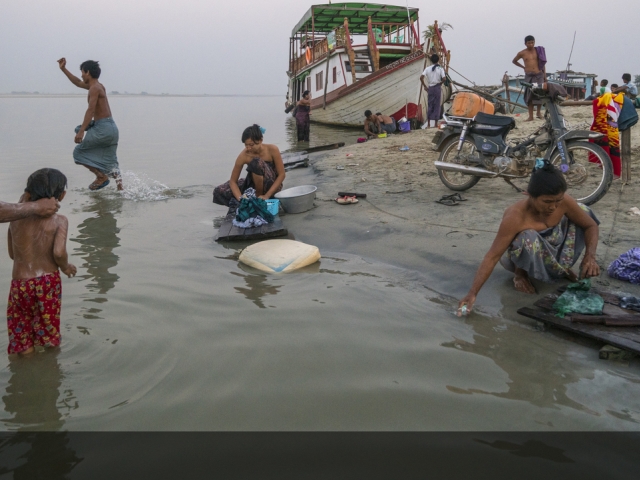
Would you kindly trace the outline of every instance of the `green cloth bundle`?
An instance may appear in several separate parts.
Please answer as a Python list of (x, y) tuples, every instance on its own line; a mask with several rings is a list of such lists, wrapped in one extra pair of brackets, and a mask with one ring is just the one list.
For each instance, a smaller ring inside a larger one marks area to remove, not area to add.
[(257, 197), (242, 197), (236, 212), (236, 220), (239, 222), (243, 222), (251, 218), (259, 216), (264, 219), (267, 223), (271, 223), (274, 221), (274, 217), (268, 210), (267, 202)]
[(568, 313), (573, 313), (597, 315), (602, 315), (604, 306), (604, 301), (602, 297), (595, 293), (589, 293), (591, 286), (591, 279), (583, 279), (576, 283), (569, 284), (565, 292), (560, 295), (552, 307), (557, 312), (556, 316), (563, 318)]

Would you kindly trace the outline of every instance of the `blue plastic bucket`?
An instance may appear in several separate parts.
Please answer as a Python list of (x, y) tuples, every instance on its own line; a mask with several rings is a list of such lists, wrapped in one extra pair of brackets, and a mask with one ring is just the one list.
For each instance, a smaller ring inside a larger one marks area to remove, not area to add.
[(280, 201), (277, 199), (268, 199), (270, 200), (266, 200), (268, 212), (272, 214), (272, 215), (277, 216), (279, 212), (279, 207)]
[(402, 132), (409, 132), (410, 130), (410, 122), (408, 121), (404, 121), (406, 122), (398, 122), (398, 130)]

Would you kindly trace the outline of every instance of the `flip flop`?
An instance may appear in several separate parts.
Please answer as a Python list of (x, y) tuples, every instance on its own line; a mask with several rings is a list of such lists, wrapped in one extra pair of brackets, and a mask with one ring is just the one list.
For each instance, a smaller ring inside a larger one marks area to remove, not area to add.
[(97, 185), (94, 183), (90, 184), (88, 188), (93, 191), (96, 191), (101, 189), (109, 185), (110, 181), (108, 178), (106, 181), (101, 184)]
[(459, 204), (454, 200), (450, 198), (443, 198), (439, 200), (434, 201), (437, 203), (448, 206), (458, 206)]
[(335, 199), (335, 200), (338, 204), (345, 205), (357, 203), (359, 202), (355, 197), (347, 196), (343, 196)]
[(453, 194), (447, 195), (443, 195), (440, 200), (450, 199), (455, 201), (458, 202), (463, 201), (467, 201), (467, 199), (462, 197), (461, 196), (459, 193), (455, 193)]

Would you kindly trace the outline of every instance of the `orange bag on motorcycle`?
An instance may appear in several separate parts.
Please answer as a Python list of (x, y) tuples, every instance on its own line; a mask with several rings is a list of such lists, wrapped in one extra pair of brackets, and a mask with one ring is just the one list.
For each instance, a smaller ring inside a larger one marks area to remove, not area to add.
[(473, 118), (477, 113), (481, 112), (489, 114), (493, 114), (495, 110), (493, 104), (476, 94), (469, 92), (461, 92), (455, 95), (449, 114), (453, 116), (467, 118)]

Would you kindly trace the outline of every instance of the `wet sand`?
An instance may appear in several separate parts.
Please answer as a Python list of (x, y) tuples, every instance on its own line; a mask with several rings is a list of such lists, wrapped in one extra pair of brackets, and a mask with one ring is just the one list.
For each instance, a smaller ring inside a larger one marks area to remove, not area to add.
[[(427, 129), (353, 145), (312, 159), (313, 172), (299, 173), (295, 179), (289, 173), (287, 185), (312, 183), (318, 186), (316, 208), (305, 214), (286, 216), (286, 225), (298, 239), (315, 244), (322, 248), (356, 254), (418, 271), (431, 278), (430, 287), (440, 294), (458, 299), (466, 294), (478, 266), (493, 240), (505, 208), (522, 197), (502, 179), (482, 179), (477, 185), (462, 194), (468, 200), (452, 207), (435, 203), (442, 195), (453, 193), (441, 183), (433, 163), (438, 157), (431, 144), (435, 129)], [(607, 266), (621, 254), (635, 246), (640, 235), (640, 217), (628, 214), (629, 208), (640, 205), (640, 127), (632, 128), (632, 160), (630, 184), (622, 186), (620, 180), (614, 180), (608, 193), (592, 207), (601, 222), (597, 260), (602, 269), (600, 277), (594, 280), (596, 286), (639, 295), (640, 287), (610, 278), (606, 272)], [(532, 304), (539, 297), (514, 292), (511, 274), (498, 265), (478, 296), (475, 309), (493, 314), (505, 308), (504, 314), (525, 322), (530, 321), (516, 314), (518, 308)], [(589, 107), (564, 107), (565, 118), (573, 125), (584, 123), (585, 129), (592, 118)], [(511, 137), (523, 137), (539, 127), (543, 121), (524, 122), (525, 115), (516, 116), (517, 129), (512, 132)], [(334, 200), (339, 191), (366, 193), (367, 197), (352, 205), (339, 205)], [(533, 281), (540, 295), (549, 293), (559, 286)], [(411, 150), (403, 152), (398, 149), (406, 145)], [(345, 165), (345, 170), (336, 170), (337, 165)]]

